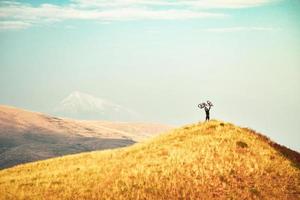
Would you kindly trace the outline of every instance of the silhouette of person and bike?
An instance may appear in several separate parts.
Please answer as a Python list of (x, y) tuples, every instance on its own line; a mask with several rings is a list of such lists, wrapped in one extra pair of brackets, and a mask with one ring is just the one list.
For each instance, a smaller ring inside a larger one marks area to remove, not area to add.
[(204, 108), (206, 116), (206, 117), (205, 121), (209, 121), (210, 119), (210, 110), (213, 105), (210, 101), (207, 101), (205, 104), (205, 102), (198, 104), (198, 106), (201, 110), (202, 109)]

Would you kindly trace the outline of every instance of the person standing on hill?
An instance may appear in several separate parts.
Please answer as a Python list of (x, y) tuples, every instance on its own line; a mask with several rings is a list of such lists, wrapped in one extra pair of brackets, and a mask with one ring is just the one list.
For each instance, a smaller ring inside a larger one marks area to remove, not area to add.
[(206, 121), (209, 121), (210, 119), (210, 110), (213, 105), (210, 101), (207, 101), (207, 103), (202, 103), (197, 106), (201, 109), (204, 108), (206, 115)]

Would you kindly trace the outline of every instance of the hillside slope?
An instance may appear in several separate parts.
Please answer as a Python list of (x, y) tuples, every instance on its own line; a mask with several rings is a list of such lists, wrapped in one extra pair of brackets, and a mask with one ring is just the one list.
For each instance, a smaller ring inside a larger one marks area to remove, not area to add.
[(231, 124), (216, 121), (186, 126), (180, 129), (176, 129), (167, 133), (145, 142), (121, 149), (101, 151), (68, 156), (23, 165), (0, 171), (0, 199), (144, 199), (286, 199), (293, 200), (300, 199), (300, 184), (299, 153), (288, 149), (273, 142), (249, 129), (237, 127)]
[(106, 121), (83, 121), (60, 118), (50, 116), (39, 113), (24, 110), (12, 107), (0, 105), (0, 169), (23, 163), (69, 154), (97, 150), (128, 146), (134, 143), (158, 134), (171, 128), (172, 127), (159, 124), (143, 123), (110, 122)]

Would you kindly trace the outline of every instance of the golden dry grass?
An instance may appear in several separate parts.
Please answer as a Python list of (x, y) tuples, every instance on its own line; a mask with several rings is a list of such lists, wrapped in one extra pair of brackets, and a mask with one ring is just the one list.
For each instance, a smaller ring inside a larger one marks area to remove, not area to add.
[(28, 164), (0, 171), (0, 199), (88, 199), (212, 199), (282, 199), (293, 200), (300, 199), (300, 172), (298, 163), (288, 158), (290, 152), (299, 159), (299, 153), (287, 150), (282, 155), (280, 148), (275, 148), (269, 140), (248, 129), (244, 129), (231, 124), (217, 121), (191, 125), (171, 131), (151, 140), (121, 149), (79, 154)]

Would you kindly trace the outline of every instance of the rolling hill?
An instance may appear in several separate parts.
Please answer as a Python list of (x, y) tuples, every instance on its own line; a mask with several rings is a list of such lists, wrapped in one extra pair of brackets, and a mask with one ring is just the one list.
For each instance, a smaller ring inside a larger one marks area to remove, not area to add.
[(87, 121), (58, 118), (40, 113), (32, 112), (12, 107), (0, 105), (0, 169), (23, 163), (75, 153), (97, 150), (128, 146), (134, 143), (158, 134), (171, 128), (172, 127), (159, 124), (143, 123), (110, 122), (108, 121)]
[(218, 121), (210, 121), (210, 122), (195, 124), (172, 130), (155, 138), (124, 148), (112, 150), (98, 151), (67, 156), (22, 165), (0, 171), (0, 199), (130, 199), (279, 199), (296, 200), (300, 199), (300, 154), (272, 141), (250, 129), (238, 127), (232, 124)]

